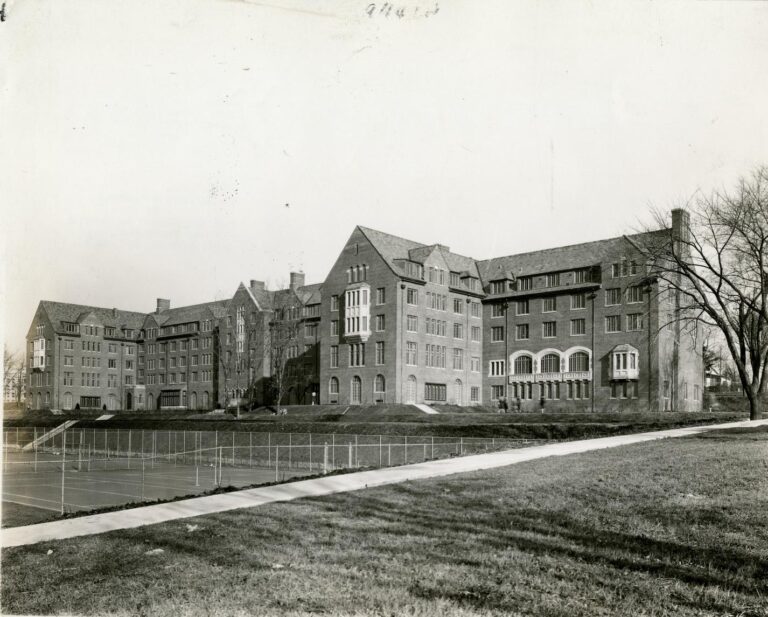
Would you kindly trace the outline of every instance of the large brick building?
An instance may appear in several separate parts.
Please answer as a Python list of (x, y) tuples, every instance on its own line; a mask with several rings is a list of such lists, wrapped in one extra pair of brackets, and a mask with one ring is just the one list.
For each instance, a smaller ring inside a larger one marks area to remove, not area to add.
[[(322, 284), (306, 285), (302, 273), (292, 273), (289, 288), (270, 292), (260, 280), (239, 286), (231, 299), (172, 309), (168, 300), (159, 300), (155, 312), (148, 314), (41, 301), (28, 334), (30, 372), (28, 398), (32, 407), (181, 408), (204, 409), (235, 404), (258, 405), (279, 399), (286, 404), (332, 403), (343, 404), (400, 403), (494, 404), (503, 399), (513, 407), (586, 410), (693, 410), (702, 408), (703, 374), (700, 339), (682, 334), (672, 318), (679, 297), (648, 278), (638, 245), (649, 237), (643, 234), (478, 261), (455, 253), (441, 243), (428, 245), (357, 226)], [(679, 229), (686, 224), (687, 212), (674, 210), (672, 225)], [(669, 229), (653, 233), (671, 237)]]

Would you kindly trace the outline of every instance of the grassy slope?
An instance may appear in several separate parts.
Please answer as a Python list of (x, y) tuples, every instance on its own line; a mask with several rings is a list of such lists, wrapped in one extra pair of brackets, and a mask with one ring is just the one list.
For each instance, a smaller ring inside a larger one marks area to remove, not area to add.
[[(238, 422), (230, 416), (201, 416), (184, 412), (169, 412), (165, 415), (145, 413), (122, 413), (107, 421), (97, 422), (85, 416), (76, 427), (106, 429), (197, 430), (314, 433), (420, 435), (448, 437), (464, 437), (548, 439), (573, 439), (622, 434), (697, 424), (706, 424), (746, 419), (745, 412), (714, 413), (599, 414), (503, 414), (476, 410), (472, 413), (452, 412), (435, 415), (423, 414), (411, 406), (388, 406), (350, 407), (345, 414), (343, 406), (292, 407), (287, 416), (275, 416), (265, 413), (248, 413)], [(69, 417), (34, 412), (24, 417), (9, 419), (5, 422), (6, 427), (21, 426), (54, 427)]]
[[(474, 615), (768, 615), (768, 480), (766, 474), (767, 430), (757, 430), (648, 443), (568, 457), (547, 459), (502, 469), (233, 512), (105, 535), (3, 551), (3, 612), (174, 615), (294, 614), (319, 613), (345, 614)], [(146, 556), (146, 550), (163, 548), (162, 555)], [(186, 529), (190, 521), (200, 527), (192, 533)]]

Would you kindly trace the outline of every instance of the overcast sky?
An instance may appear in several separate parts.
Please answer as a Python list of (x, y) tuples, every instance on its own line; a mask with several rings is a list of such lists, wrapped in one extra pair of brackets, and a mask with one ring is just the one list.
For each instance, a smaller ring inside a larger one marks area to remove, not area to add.
[(240, 282), (256, 277), (276, 285), (287, 281), (289, 270), (305, 270), (308, 282), (321, 282), (357, 223), (426, 243), (444, 243), (458, 253), (483, 258), (615, 236), (635, 230), (651, 208), (681, 205), (695, 190), (729, 186), (759, 163), (768, 163), (768, 2), (578, 2), (449, 0), (392, 2), (405, 16), (386, 15), (366, 1), (104, 0), (11, 0), (0, 28), (0, 203), (5, 250), (4, 327), (9, 347), (20, 350), (38, 300), (46, 299), (146, 311), (153, 310), (156, 296), (170, 298), (174, 306), (230, 297)]

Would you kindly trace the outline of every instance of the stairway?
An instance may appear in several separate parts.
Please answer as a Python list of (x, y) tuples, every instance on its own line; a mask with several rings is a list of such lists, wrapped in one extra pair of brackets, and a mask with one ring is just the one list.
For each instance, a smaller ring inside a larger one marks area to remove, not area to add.
[(47, 432), (25, 445), (22, 449), (22, 451), (28, 451), (43, 443), (64, 431), (77, 423), (77, 420), (69, 420)]
[(415, 404), (414, 406), (423, 412), (429, 414), (439, 414), (439, 412), (433, 408), (425, 404)]

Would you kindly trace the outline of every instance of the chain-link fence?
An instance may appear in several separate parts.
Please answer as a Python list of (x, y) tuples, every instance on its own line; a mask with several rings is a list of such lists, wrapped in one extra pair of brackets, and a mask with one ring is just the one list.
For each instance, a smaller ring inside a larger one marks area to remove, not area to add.
[(5, 429), (3, 437), (4, 451), (4, 500), (60, 511), (91, 509), (128, 503), (159, 500), (197, 494), (223, 486), (242, 487), (349, 469), (387, 467), (443, 458), (542, 444), (545, 440), (515, 440), (490, 438), (261, 432), (70, 428), (47, 430), (33, 427)]

